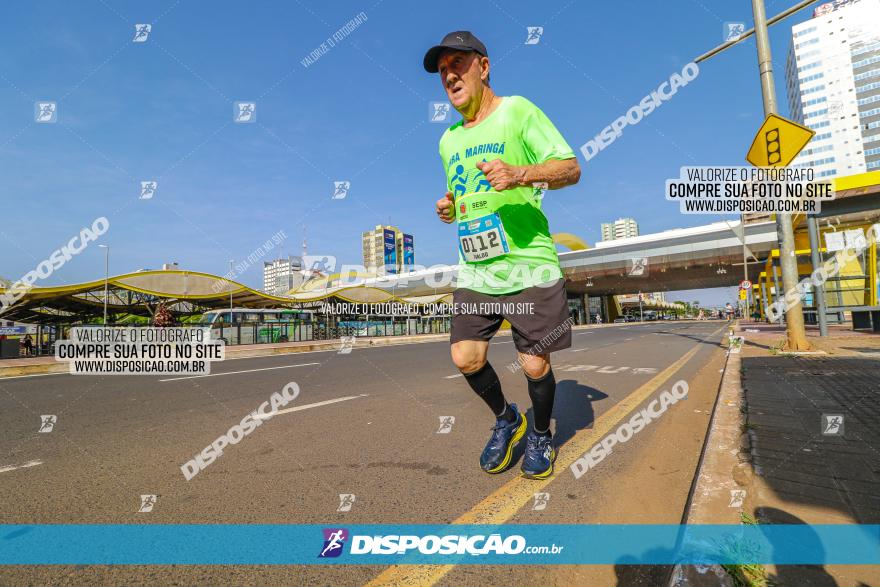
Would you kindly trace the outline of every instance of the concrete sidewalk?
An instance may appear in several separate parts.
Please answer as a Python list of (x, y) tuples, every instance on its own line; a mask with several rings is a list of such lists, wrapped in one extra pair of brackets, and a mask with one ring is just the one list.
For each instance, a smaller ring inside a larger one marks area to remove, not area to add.
[(743, 385), (751, 459), (755, 473), (762, 483), (758, 485), (760, 501), (756, 506), (784, 505), (789, 513), (809, 523), (880, 523), (880, 337), (834, 328), (827, 339), (810, 338), (814, 346), (828, 354), (801, 356), (771, 354), (765, 347), (774, 348), (778, 335), (772, 332), (744, 333), (746, 341), (742, 354)]
[[(737, 327), (736, 334), (745, 338), (740, 352), (730, 354), (688, 514), (688, 523), (739, 523), (743, 514), (762, 524), (880, 524), (880, 336), (853, 331), (844, 325), (832, 325), (827, 338), (819, 338), (816, 328), (807, 328), (815, 353), (798, 355), (779, 352), (786, 335), (780, 326), (744, 322)], [(865, 566), (769, 566), (768, 578), (784, 585), (844, 585), (879, 584), (880, 568)]]

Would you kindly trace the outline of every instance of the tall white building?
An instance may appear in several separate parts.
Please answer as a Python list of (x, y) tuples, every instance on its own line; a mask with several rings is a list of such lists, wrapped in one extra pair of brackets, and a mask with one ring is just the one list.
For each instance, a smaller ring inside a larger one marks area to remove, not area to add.
[(385, 230), (389, 230), (393, 232), (395, 236), (395, 244), (398, 235), (403, 233), (397, 227), (386, 225), (377, 225), (374, 229), (362, 233), (362, 254), (364, 266), (369, 273), (374, 273), (378, 275), (385, 275), (386, 269), (384, 255), (384, 238)]
[(815, 131), (816, 135), (793, 162), (793, 166), (815, 168), (817, 177), (855, 174), (880, 169), (880, 0), (838, 0), (817, 6), (811, 20), (792, 26), (792, 42), (786, 66), (786, 78), (791, 117)]
[(601, 223), (601, 229), (602, 241), (608, 241), (637, 236), (639, 235), (638, 223), (632, 218), (621, 218), (611, 223)]
[[(412, 235), (403, 233), (399, 228), (388, 225), (378, 225), (372, 230), (362, 233), (362, 249), (363, 263), (367, 272), (379, 275), (384, 275), (388, 273), (399, 273), (411, 270), (414, 263), (414, 243)], [(386, 230), (393, 234), (394, 246), (394, 257), (386, 264), (385, 251), (385, 236)]]
[(301, 284), (303, 280), (302, 271), (302, 260), (298, 257), (290, 257), (282, 259), (278, 259), (270, 261), (264, 261), (263, 279), (263, 291), (273, 295), (286, 295), (292, 288)]

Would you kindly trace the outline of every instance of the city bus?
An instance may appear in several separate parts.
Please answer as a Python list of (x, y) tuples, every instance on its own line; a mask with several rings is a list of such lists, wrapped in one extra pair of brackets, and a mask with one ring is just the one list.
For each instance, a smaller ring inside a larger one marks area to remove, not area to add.
[(294, 309), (266, 309), (232, 308), (234, 309), (212, 310), (204, 313), (198, 323), (201, 327), (211, 327), (211, 338), (222, 339), (229, 345), (312, 340), (312, 329), (315, 321), (314, 310)]

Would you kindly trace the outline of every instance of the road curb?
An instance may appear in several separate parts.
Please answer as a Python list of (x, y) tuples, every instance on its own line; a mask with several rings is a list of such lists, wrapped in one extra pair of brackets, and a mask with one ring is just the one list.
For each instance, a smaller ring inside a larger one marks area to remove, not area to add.
[[(741, 426), (742, 418), (741, 409), (743, 394), (741, 378), (741, 354), (728, 352), (727, 358), (703, 449), (682, 520), (682, 524), (730, 524), (739, 523), (739, 508), (730, 508), (731, 490), (741, 488), (736, 479), (739, 468), (742, 431)], [(734, 586), (733, 578), (719, 565), (679, 565), (674, 566), (668, 583), (669, 587), (695, 586), (699, 587)]]
[(42, 363), (31, 365), (7, 366), (0, 366), (0, 379), (28, 375), (62, 373), (69, 373), (69, 368), (67, 363), (52, 362), (54, 363)]

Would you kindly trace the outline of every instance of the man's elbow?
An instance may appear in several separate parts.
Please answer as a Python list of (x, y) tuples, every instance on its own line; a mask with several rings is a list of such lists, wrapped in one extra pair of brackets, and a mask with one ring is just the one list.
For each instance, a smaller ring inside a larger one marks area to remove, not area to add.
[(581, 173), (580, 166), (577, 159), (570, 159), (571, 163), (571, 167), (569, 173), (569, 180), (567, 185), (574, 185), (578, 183), (580, 179)]

